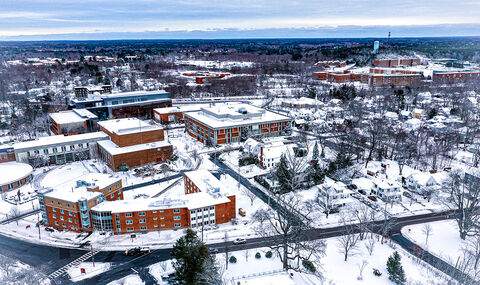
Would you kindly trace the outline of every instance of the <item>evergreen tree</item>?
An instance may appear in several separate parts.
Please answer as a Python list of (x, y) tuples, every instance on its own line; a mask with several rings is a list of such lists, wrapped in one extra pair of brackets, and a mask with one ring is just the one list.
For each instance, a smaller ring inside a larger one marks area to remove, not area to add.
[(318, 162), (319, 152), (318, 148), (318, 144), (316, 141), (313, 149), (312, 160), (312, 161), (317, 162)]
[(173, 266), (175, 269), (175, 273), (176, 279), (179, 284), (191, 285), (196, 284), (218, 284), (218, 283), (211, 281), (219, 279), (218, 269), (215, 264), (215, 259), (209, 254), (207, 246), (198, 238), (196, 233), (192, 229), (187, 229), (186, 235), (177, 240), (172, 251), (172, 255), (175, 259)]
[(396, 251), (388, 258), (387, 263), (387, 270), (389, 275), (389, 279), (393, 282), (397, 284), (405, 284), (406, 280), (405, 275), (405, 273), (401, 264), (401, 258), (397, 251)]
[(283, 194), (283, 193), (287, 193), (293, 191), (291, 182), (293, 178), (293, 176), (289, 168), (286, 156), (283, 154), (281, 157), (276, 169), (275, 175), (279, 184), (280, 188), (279, 192)]

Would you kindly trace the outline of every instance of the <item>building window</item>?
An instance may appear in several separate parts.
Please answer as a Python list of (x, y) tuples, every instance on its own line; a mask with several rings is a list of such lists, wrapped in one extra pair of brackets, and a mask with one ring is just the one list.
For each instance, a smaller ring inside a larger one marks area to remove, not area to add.
[(60, 220), (62, 220), (63, 222), (64, 218), (63, 216), (62, 216), (60, 216)]
[(144, 212), (139, 212), (139, 216), (145, 216), (146, 213)]
[(180, 213), (180, 209), (174, 209), (173, 212), (176, 213)]
[(126, 220), (126, 224), (129, 225), (133, 224), (133, 221), (131, 220)]
[(147, 227), (143, 226), (141, 227), (140, 228), (141, 231), (146, 231), (147, 229)]
[(139, 223), (144, 224), (145, 223), (145, 219), (139, 219)]
[(179, 216), (174, 216), (174, 220), (181, 220), (181, 217)]
[(132, 213), (127, 213), (126, 212), (125, 217), (132, 217)]
[(127, 227), (127, 232), (133, 232), (133, 228), (129, 227), (128, 229)]
[(61, 214), (64, 214), (64, 210), (62, 208), (60, 211)]
[(174, 227), (176, 228), (180, 227), (180, 223), (174, 223)]

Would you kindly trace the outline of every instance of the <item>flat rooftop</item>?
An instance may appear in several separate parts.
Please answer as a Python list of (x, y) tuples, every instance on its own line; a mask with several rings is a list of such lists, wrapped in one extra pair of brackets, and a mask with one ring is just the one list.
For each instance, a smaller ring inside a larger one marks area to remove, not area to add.
[(69, 124), (82, 123), (89, 119), (96, 119), (97, 117), (96, 115), (85, 109), (73, 109), (73, 110), (57, 112), (55, 113), (50, 113), (49, 115), (52, 120), (58, 124), (62, 125), (63, 124)]
[(115, 155), (135, 152), (142, 151), (150, 149), (153, 149), (165, 147), (172, 145), (169, 142), (164, 140), (150, 143), (139, 144), (130, 146), (122, 147), (120, 147), (113, 142), (109, 140), (103, 140), (98, 142), (98, 145), (111, 155)]
[(100, 126), (109, 132), (119, 135), (123, 135), (128, 134), (145, 132), (148, 131), (159, 130), (163, 129), (163, 127), (154, 123), (155, 122), (142, 120), (135, 118), (124, 118), (122, 119), (116, 119), (98, 122), (99, 127)]
[(0, 163), (0, 186), (9, 184), (27, 177), (32, 174), (33, 170), (32, 166), (28, 164), (15, 162), (3, 162), (5, 163)]
[(167, 114), (179, 112), (187, 112), (200, 111), (201, 109), (209, 106), (209, 104), (193, 104), (191, 105), (183, 105), (170, 107), (158, 108), (154, 109), (154, 113), (155, 112), (159, 114)]
[(91, 132), (93, 133), (88, 133), (68, 136), (60, 135), (53, 136), (41, 137), (35, 140), (28, 141), (15, 143), (13, 145), (14, 150), (17, 151), (39, 147), (44, 147), (48, 146), (65, 144), (69, 143), (84, 142), (106, 140), (110, 138), (103, 132)]
[(44, 194), (45, 197), (48, 197), (72, 202), (76, 202), (83, 199), (87, 199), (87, 200), (95, 198), (101, 195), (101, 192), (89, 191), (88, 189), (97, 187), (102, 189), (114, 183), (118, 182), (121, 178), (107, 174), (101, 173), (88, 173), (77, 178), (55, 186), (51, 188), (51, 191)]
[(239, 126), (274, 122), (287, 121), (291, 120), (289, 117), (272, 112), (261, 108), (246, 104), (241, 104), (227, 105), (223, 104), (221, 105), (215, 105), (211, 107), (203, 108), (199, 111), (186, 114), (186, 116), (203, 123), (210, 127), (215, 129), (233, 126)]

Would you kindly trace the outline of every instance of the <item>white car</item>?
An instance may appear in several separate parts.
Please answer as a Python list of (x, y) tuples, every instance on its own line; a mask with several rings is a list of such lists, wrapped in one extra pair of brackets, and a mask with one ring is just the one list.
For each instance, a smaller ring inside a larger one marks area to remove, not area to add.
[(234, 240), (233, 243), (234, 244), (245, 244), (247, 242), (245, 238), (238, 238)]

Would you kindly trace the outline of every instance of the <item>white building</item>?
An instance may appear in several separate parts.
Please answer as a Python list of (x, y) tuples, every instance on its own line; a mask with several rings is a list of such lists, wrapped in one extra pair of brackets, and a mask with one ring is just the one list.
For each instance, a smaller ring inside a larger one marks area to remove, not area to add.
[(432, 190), (436, 190), (440, 187), (440, 183), (437, 180), (432, 174), (425, 172), (415, 172), (411, 174), (405, 179), (405, 186), (410, 190), (418, 193), (429, 192)]
[(96, 156), (97, 152), (97, 142), (103, 140), (108, 140), (109, 138), (104, 132), (95, 132), (94, 133), (90, 133), (68, 136), (60, 135), (44, 137), (29, 141), (21, 142), (13, 144), (16, 161), (35, 164), (35, 160), (41, 157), (42, 159), (46, 160), (47, 164), (63, 164), (69, 162), (89, 159)]
[(400, 201), (402, 196), (402, 189), (401, 185), (396, 182), (381, 178), (374, 177), (373, 179), (372, 177), (372, 182), (374, 183), (374, 187), (371, 193), (376, 195), (381, 199), (386, 202), (389, 202)]
[(329, 210), (336, 209), (351, 203), (353, 201), (351, 196), (353, 192), (345, 186), (344, 182), (336, 181), (326, 176), (323, 184), (315, 186), (318, 190), (318, 202), (322, 205)]

